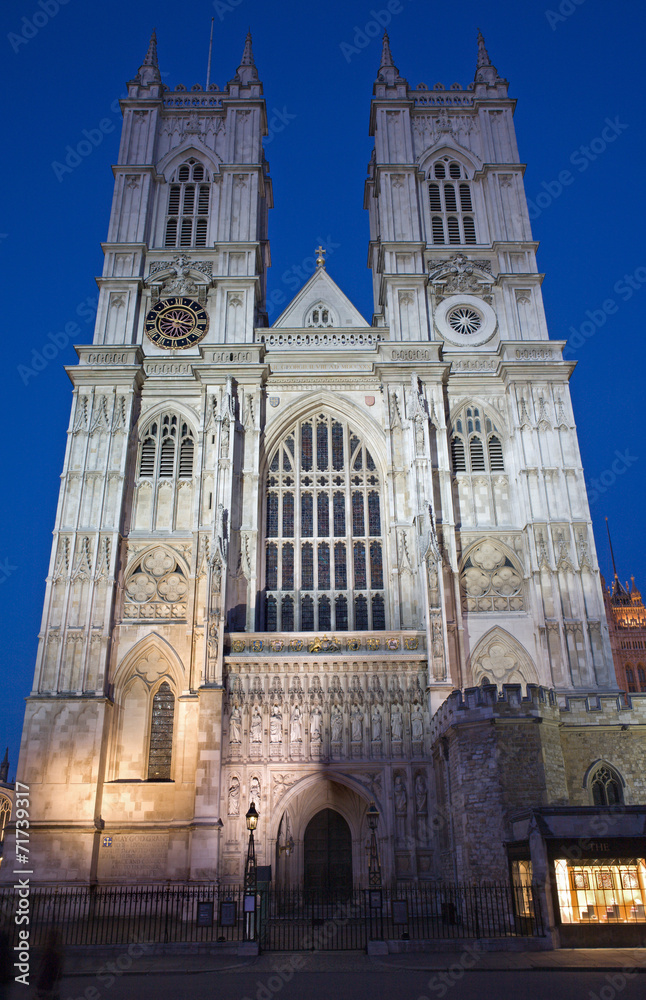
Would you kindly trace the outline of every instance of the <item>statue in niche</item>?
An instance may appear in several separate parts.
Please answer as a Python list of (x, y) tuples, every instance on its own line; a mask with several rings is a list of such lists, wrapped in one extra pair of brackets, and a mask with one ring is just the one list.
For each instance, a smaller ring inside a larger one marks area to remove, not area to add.
[(255, 706), (253, 710), (250, 729), (250, 735), (251, 743), (262, 743), (262, 716), (257, 706)]
[(407, 811), (407, 793), (404, 778), (400, 775), (396, 775), (394, 784), (395, 804), (395, 809), (397, 814), (405, 814)]
[(259, 779), (255, 774), (251, 779), (249, 792), (250, 796), (250, 800), (254, 802), (256, 805), (260, 805), (261, 795), (261, 789)]
[(310, 743), (321, 743), (322, 739), (322, 716), (319, 706), (315, 705), (310, 714)]
[(270, 743), (275, 744), (282, 742), (282, 714), (280, 711), (279, 706), (275, 704), (272, 708), (270, 719)]
[(419, 773), (415, 779), (415, 795), (416, 809), (418, 814), (423, 814), (426, 812), (427, 804), (427, 791), (426, 780), (423, 774)]
[(240, 812), (240, 782), (238, 777), (234, 775), (231, 779), (230, 782), (228, 797), (228, 816), (238, 816)]
[(355, 705), (351, 714), (351, 738), (352, 742), (361, 742), (363, 737), (363, 715), (358, 705)]
[(421, 741), (423, 738), (423, 714), (418, 703), (415, 703), (411, 714), (411, 723), (412, 739), (415, 741)]
[(302, 743), (302, 713), (298, 704), (294, 706), (291, 717), (291, 743)]
[(374, 706), (372, 714), (372, 742), (380, 742), (382, 738), (382, 720), (381, 713), (378, 706)]
[(391, 730), (392, 740), (395, 742), (401, 742), (403, 738), (403, 718), (400, 706), (396, 704), (392, 706), (391, 715)]
[(332, 710), (331, 716), (331, 720), (332, 742), (341, 742), (342, 738), (343, 717), (341, 711), (337, 705), (335, 705)]
[(443, 655), (442, 626), (440, 621), (436, 620), (432, 622), (432, 644), (433, 656), (440, 659)]
[(235, 706), (231, 714), (229, 724), (229, 740), (231, 744), (240, 744), (241, 742), (242, 729), (240, 708)]

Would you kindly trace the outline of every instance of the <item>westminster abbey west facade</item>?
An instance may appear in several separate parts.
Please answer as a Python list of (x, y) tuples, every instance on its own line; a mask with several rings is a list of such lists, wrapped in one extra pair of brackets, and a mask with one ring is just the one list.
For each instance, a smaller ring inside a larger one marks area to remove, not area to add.
[[(608, 854), (643, 858), (643, 732), (646, 696), (618, 695), (568, 383), (573, 366), (548, 336), (508, 92), (479, 36), (475, 81), (466, 87), (411, 87), (396, 68), (385, 36), (369, 121), (374, 143), (365, 189), (375, 314), (366, 322), (328, 272), (321, 246), (314, 274), (271, 327), (265, 309), (272, 189), (262, 145), (267, 112), (248, 36), (238, 71), (225, 87), (167, 89), (160, 81), (155, 38), (128, 89), (94, 343), (78, 347), (73, 402), (34, 685), (27, 706), (18, 778), (31, 789), (31, 862), (39, 880), (120, 882), (177, 879), (242, 881), (247, 839), (245, 812), (253, 799), (259, 812), (257, 855), (277, 885), (365, 884), (368, 867), (366, 809), (373, 800), (380, 813), (377, 835), (384, 881), (505, 879), (512, 864), (519, 877), (556, 878), (561, 896), (573, 887), (557, 870), (565, 839), (589, 834), (589, 808), (623, 803), (623, 812), (587, 860), (592, 866)], [(622, 883), (643, 915), (643, 863)]]

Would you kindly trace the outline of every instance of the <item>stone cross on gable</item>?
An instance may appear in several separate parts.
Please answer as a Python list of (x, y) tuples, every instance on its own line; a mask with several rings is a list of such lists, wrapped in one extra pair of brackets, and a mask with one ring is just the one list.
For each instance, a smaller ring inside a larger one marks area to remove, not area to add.
[(321, 267), (325, 268), (325, 259), (324, 255), (326, 251), (320, 244), (316, 251), (317, 257), (316, 262), (317, 268)]

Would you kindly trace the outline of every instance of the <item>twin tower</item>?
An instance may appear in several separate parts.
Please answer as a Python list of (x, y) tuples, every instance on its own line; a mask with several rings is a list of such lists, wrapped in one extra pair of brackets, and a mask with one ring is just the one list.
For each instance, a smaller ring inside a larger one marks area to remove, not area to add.
[[(375, 313), (367, 322), (328, 274), (321, 246), (313, 275), (271, 327), (265, 310), (272, 187), (263, 150), (268, 118), (249, 35), (238, 70), (224, 89), (162, 85), (154, 35), (143, 64), (128, 85), (94, 341), (78, 348), (79, 364), (68, 369), (74, 391), (34, 683), (28, 702), (18, 777), (31, 789), (31, 859), (41, 881), (241, 880), (246, 846), (245, 811), (252, 798), (260, 812), (256, 851), (279, 883), (315, 885), (367, 876), (365, 808), (378, 803), (385, 878), (471, 876), (466, 854), (448, 859), (430, 823), (438, 796), (432, 718), (454, 689), (491, 685), (541, 685), (562, 695), (615, 690), (594, 541), (568, 387), (573, 364), (562, 359), (563, 342), (549, 341), (513, 123), (514, 104), (479, 35), (476, 76), (469, 86), (412, 86), (398, 73), (385, 35), (369, 116), (374, 143), (365, 189)], [(308, 831), (324, 810), (336, 815), (343, 858), (308, 848)]]

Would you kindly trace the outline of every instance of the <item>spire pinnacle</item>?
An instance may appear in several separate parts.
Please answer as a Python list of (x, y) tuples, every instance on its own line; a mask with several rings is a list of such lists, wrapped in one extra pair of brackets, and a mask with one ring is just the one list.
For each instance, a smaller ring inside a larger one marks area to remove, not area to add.
[(387, 31), (384, 31), (382, 47), (382, 51), (380, 69), (394, 67), (393, 57), (390, 49), (389, 38)]
[(490, 58), (485, 45), (485, 41), (482, 33), (479, 28), (477, 37), (478, 47), (477, 68), (479, 69), (485, 66), (491, 66)]
[(237, 78), (243, 85), (258, 81), (258, 76), (252, 48), (252, 39), (251, 30), (249, 29), (246, 36), (241, 62), (237, 71)]
[(477, 42), (478, 46), (477, 63), (475, 78), (475, 82), (492, 86), (501, 84), (506, 86), (506, 81), (501, 79), (496, 68), (491, 62), (482, 32), (478, 28)]
[(153, 83), (161, 83), (161, 76), (159, 71), (157, 53), (157, 41), (156, 30), (153, 29), (147, 52), (138, 74), (139, 82), (143, 85), (149, 85)]
[(5, 751), (4, 757), (0, 765), (0, 781), (7, 783), (8, 779), (9, 765), (8, 746)]

